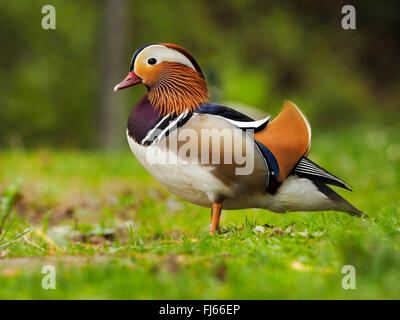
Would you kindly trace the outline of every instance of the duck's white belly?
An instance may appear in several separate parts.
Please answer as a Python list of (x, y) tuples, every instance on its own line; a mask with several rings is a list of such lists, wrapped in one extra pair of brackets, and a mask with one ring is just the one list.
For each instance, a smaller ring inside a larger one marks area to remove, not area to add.
[[(132, 151), (136, 157), (146, 170), (162, 185), (169, 191), (192, 203), (207, 207), (211, 207), (212, 203), (218, 201), (220, 197), (228, 198), (233, 196), (232, 190), (218, 179), (211, 173), (212, 167), (202, 166), (198, 164), (169, 161), (160, 161), (164, 159), (170, 159), (175, 156), (172, 151), (166, 151), (162, 148), (158, 148), (156, 143), (149, 146), (143, 146), (139, 144), (127, 135), (129, 144)], [(154, 157), (155, 153), (157, 156), (156, 160)]]

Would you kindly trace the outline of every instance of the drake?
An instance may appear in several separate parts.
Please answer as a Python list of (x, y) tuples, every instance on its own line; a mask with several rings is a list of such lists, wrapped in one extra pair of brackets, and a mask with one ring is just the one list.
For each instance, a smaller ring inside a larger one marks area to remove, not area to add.
[[(211, 208), (210, 233), (220, 232), (219, 223), (222, 209), (264, 208), (279, 213), (285, 213), (291, 211), (322, 211), (331, 210), (345, 212), (358, 217), (367, 216), (331, 189), (328, 185), (334, 185), (350, 190), (349, 185), (313, 162), (307, 157), (310, 150), (311, 138), (311, 128), (303, 114), (292, 102), (286, 101), (280, 114), (271, 122), (269, 117), (257, 121), (236, 110), (209, 102), (207, 84), (199, 64), (187, 50), (175, 44), (162, 43), (142, 46), (133, 54), (129, 75), (115, 87), (114, 92), (140, 83), (146, 87), (146, 94), (139, 101), (130, 113), (127, 126), (127, 138), (132, 151), (140, 162), (156, 180), (171, 192), (195, 204)], [(209, 150), (210, 144), (218, 146)], [(203, 133), (212, 132), (208, 136)], [(217, 161), (224, 157), (223, 161)]]

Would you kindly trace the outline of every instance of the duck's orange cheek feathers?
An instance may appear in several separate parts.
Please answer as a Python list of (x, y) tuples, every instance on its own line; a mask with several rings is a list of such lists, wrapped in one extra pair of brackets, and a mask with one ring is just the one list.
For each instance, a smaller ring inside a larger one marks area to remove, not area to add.
[(160, 76), (162, 70), (162, 66), (161, 64), (153, 65), (148, 65), (141, 62), (140, 62), (135, 65), (135, 72), (142, 80), (144, 84), (150, 87), (153, 85)]

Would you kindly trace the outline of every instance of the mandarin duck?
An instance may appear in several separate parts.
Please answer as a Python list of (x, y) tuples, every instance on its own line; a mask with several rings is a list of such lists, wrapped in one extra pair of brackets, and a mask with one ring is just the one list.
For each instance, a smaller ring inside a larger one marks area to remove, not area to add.
[(125, 79), (113, 88), (116, 91), (139, 84), (144, 84), (147, 93), (137, 103), (129, 115), (127, 126), (127, 137), (131, 150), (139, 161), (151, 175), (169, 191), (194, 204), (211, 208), (211, 216), (210, 233), (220, 232), (219, 223), (222, 209), (264, 208), (277, 213), (285, 213), (291, 211), (322, 211), (331, 210), (345, 212), (358, 217), (368, 216), (331, 189), (328, 185), (333, 185), (350, 190), (350, 185), (322, 168), (307, 157), (310, 149), (311, 137), (311, 129), (307, 120), (297, 106), (290, 101), (286, 101), (280, 114), (271, 122), (269, 117), (261, 120), (255, 120), (240, 112), (225, 106), (208, 102), (208, 92), (206, 80), (200, 66), (189, 52), (178, 45), (166, 43), (144, 45), (134, 53), (131, 62), (130, 71)]

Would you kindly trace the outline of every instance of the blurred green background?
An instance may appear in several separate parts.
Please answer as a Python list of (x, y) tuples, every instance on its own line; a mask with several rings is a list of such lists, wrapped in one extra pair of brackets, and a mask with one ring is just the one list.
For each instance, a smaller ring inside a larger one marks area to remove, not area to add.
[[(304, 111), (316, 132), (340, 130), (347, 127), (360, 125), (397, 125), (400, 115), (399, 37), (395, 32), (400, 26), (400, 6), (398, 1), (373, 2), (351, 1), (356, 8), (357, 30), (343, 30), (341, 26), (341, 8), (348, 2), (311, 0), (295, 1), (218, 1), (214, 0), (192, 1), (43, 1), (33, 0), (13, 1), (7, 0), (0, 3), (0, 98), (0, 148), (28, 149), (42, 147), (81, 148), (117, 148), (125, 145), (125, 126), (129, 111), (144, 92), (144, 88), (134, 88), (114, 95), (112, 87), (128, 73), (131, 56), (136, 49), (146, 43), (169, 42), (183, 46), (194, 55), (203, 69), (211, 88), (211, 101), (236, 105), (245, 104), (260, 108), (262, 113), (276, 115), (285, 99), (291, 99)], [(45, 30), (41, 27), (42, 7), (51, 3), (56, 9), (56, 30)]]

